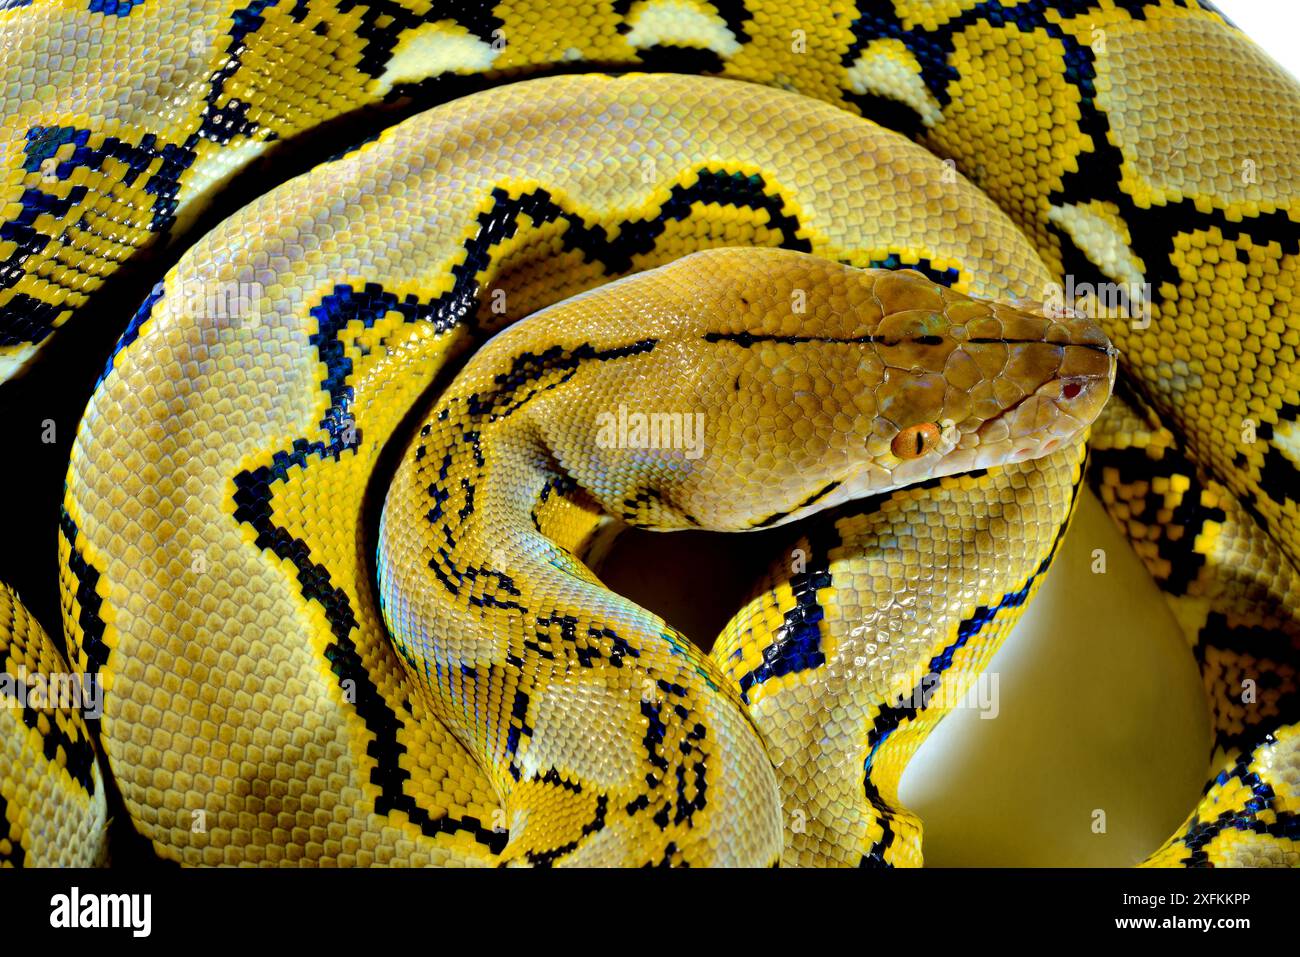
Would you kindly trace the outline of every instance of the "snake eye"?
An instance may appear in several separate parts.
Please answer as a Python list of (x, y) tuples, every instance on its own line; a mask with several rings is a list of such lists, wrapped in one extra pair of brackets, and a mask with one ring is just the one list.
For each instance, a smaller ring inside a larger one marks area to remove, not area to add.
[(939, 441), (941, 433), (937, 424), (928, 422), (909, 426), (901, 430), (892, 440), (891, 449), (895, 456), (905, 460), (918, 458), (933, 449)]

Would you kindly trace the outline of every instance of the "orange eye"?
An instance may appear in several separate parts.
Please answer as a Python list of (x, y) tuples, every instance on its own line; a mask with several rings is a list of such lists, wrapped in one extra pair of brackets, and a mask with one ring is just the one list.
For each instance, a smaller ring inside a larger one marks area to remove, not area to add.
[(895, 456), (905, 460), (918, 458), (935, 448), (940, 438), (940, 429), (936, 423), (920, 423), (902, 429), (892, 440), (891, 449)]

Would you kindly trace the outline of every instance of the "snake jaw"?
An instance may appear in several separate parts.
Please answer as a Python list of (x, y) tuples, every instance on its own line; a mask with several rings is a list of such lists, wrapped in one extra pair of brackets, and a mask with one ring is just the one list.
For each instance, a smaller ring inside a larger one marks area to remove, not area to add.
[(975, 430), (976, 444), (983, 453), (978, 456), (986, 466), (1005, 465), (1040, 457), (1081, 440), (1109, 398), (1116, 374), (1117, 352), (1107, 341), (1104, 347), (1090, 343), (1078, 343), (1064, 346), (1060, 369), (1068, 375), (1058, 373)]

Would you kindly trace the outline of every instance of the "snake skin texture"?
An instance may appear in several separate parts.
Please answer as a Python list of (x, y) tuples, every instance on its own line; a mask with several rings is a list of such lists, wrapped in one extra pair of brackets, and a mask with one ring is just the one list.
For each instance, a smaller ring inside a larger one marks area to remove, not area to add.
[[(10, 863), (102, 857), (102, 791), (80, 747), (95, 739), (135, 827), (162, 857), (193, 864), (664, 863), (919, 864), (922, 825), (896, 798), (906, 761), (989, 660), (1050, 567), (1085, 471), (1077, 441), (1032, 461), (911, 474), (920, 483), (861, 502), (788, 498), (804, 472), (775, 458), (750, 462), (782, 504), (753, 522), (770, 528), (816, 507), (706, 658), (638, 609), (694, 672), (691, 686), (637, 687), (605, 680), (633, 655), (614, 635), (577, 630), (617, 596), (584, 591), (494, 638), (505, 658), (449, 670), (410, 616), (439, 588), (460, 622), (548, 586), (499, 529), (438, 541), (474, 516), (509, 476), (536, 529), (573, 556), (560, 571), (583, 580), (582, 551), (608, 521), (679, 528), (671, 475), (601, 493), (553, 459), (499, 475), (457, 449), (455, 487), (399, 485), (422, 466), (406, 460), (384, 514), (403, 507), (404, 573), (374, 548), (385, 471), (428, 407), (459, 410), (454, 429), (482, 414), (454, 370), (501, 328), (554, 305), (565, 327), (512, 326), (539, 346), (496, 385), (500, 397), (547, 379), (536, 405), (563, 405), (564, 363), (615, 348), (614, 327), (575, 342), (564, 298), (713, 246), (780, 246), (866, 270), (912, 268), (927, 284), (985, 300), (1042, 301), (1056, 285), (1143, 289), (1144, 315), (1103, 303), (1098, 322), (1120, 351), (1119, 394), (1095, 423), (1088, 479), (1165, 592), (1200, 666), (1214, 718), (1207, 791), (1186, 822), (1147, 862), (1158, 865), (1300, 864), (1296, 561), (1300, 559), (1296, 344), (1298, 85), (1207, 5), (1173, 0), (720, 3), (454, 4), (412, 0), (268, 0), (112, 3), (40, 0), (0, 6), (0, 374), (38, 373), (47, 344), (95, 321), (101, 287), (186, 230), (239, 174), (292, 152), (339, 118), (381, 125), (449, 99), (268, 193), (205, 234), (158, 284), (127, 328), (88, 406), (73, 450), (58, 538), (68, 666), (103, 686), (103, 714), (83, 728), (65, 713), (66, 749), (38, 715), (39, 781), (6, 759), (0, 789)], [(741, 381), (755, 356), (777, 389), (814, 375), (788, 343), (726, 342), (709, 382)], [(608, 384), (604, 403), (721, 419), (730, 396), (702, 391), (698, 409), (654, 409), (656, 381)], [(1000, 374), (971, 357), (990, 404), (1019, 401), (1024, 368)], [(797, 438), (847, 431), (844, 396), (806, 413)], [(735, 752), (691, 739), (695, 707), (724, 713)], [(935, 420), (886, 421), (930, 457), (951, 431)], [(578, 436), (538, 425), (529, 446), (596, 455)], [(40, 631), (11, 596), (7, 647), (28, 648)], [(641, 807), (611, 804), (645, 762), (657, 764)], [(728, 80), (669, 75), (524, 77), (585, 70), (717, 73)], [(420, 573), (417, 593), (377, 596), (376, 564), (388, 583)], [(631, 716), (598, 738), (587, 723), (609, 707)], [(1004, 368), (1031, 362), (1034, 346), (1002, 343)], [(793, 413), (752, 407), (763, 436)], [(410, 454), (453, 433), (431, 421)], [(36, 819), (60, 822), (59, 839), (32, 839)], [(724, 517), (741, 504), (715, 488), (708, 501)], [(654, 351), (597, 364), (604, 371), (650, 361)], [(738, 467), (714, 462), (707, 441), (698, 474)], [(462, 374), (494, 362), (495, 341)], [(39, 666), (62, 667), (41, 644)]]
[[(609, 591), (573, 556), (600, 515), (620, 514), (629, 523), (661, 529), (700, 527), (738, 531), (782, 525), (839, 501), (962, 472), (1018, 463), (1078, 442), (1110, 393), (1115, 355), (1097, 327), (1087, 320), (1056, 322), (961, 297), (913, 272), (860, 271), (788, 250), (707, 250), (567, 301), (505, 331), (478, 352), (422, 426), (389, 491), (379, 537), (379, 578), (386, 619), (400, 653), (439, 703), (438, 713), (475, 755), (505, 803), (511, 836), (508, 857), (545, 861), (564, 848), (573, 863), (771, 863), (783, 856), (782, 804), (796, 798), (773, 779), (769, 757), (749, 722), (743, 694), (668, 624)], [(679, 446), (648, 448), (590, 441), (592, 426), (622, 399), (670, 417), (702, 416), (698, 456)], [(899, 458), (900, 423), (948, 423), (930, 454)], [(829, 860), (845, 841), (814, 821), (810, 829)], [(778, 629), (752, 631), (736, 658), (757, 655)], [(776, 761), (780, 776), (818, 764), (801, 751)], [(791, 314), (790, 299), (798, 289), (816, 290), (805, 314)], [(771, 735), (804, 710), (797, 704), (771, 722)], [(564, 500), (557, 516), (545, 507)]]
[(67, 666), (42, 629), (8, 586), (0, 586), (0, 659), (5, 677), (4, 695), (15, 703), (0, 710), (0, 744), (4, 773), (0, 795), (0, 817), (7, 829), (0, 841), (0, 866), (22, 866), (29, 863), (45, 866), (97, 866), (107, 862), (108, 842), (106, 799), (101, 769), (83, 711), (95, 712), (95, 703), (84, 710), (80, 690), (53, 684), (49, 677), (69, 674)]

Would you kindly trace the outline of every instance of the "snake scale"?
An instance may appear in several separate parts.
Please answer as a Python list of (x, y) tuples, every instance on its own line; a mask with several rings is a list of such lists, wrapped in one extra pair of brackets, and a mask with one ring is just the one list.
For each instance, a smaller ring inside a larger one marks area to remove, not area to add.
[[(1300, 273), (1298, 85), (1206, 3), (1165, 0), (793, 0), (590, 0), (569, 4), (398, 0), (0, 0), (0, 373), (58, 377), (46, 347), (105, 320), (115, 274), (143, 273), (164, 243), (192, 242), (140, 305), (106, 363), (75, 436), (57, 528), (63, 632), (49, 638), (11, 589), (0, 587), (0, 654), (14, 706), (0, 709), (0, 864), (105, 863), (109, 784), (156, 855), (182, 864), (749, 864), (906, 866), (921, 863), (921, 822), (897, 798), (907, 761), (987, 663), (1045, 576), (1087, 479), (1165, 594), (1201, 670), (1212, 717), (1209, 782), (1187, 819), (1145, 863), (1159, 866), (1298, 864), (1300, 562), (1300, 326), (1290, 302)], [(605, 589), (587, 563), (625, 526), (789, 530), (789, 543), (707, 653), (652, 613)], [(358, 117), (380, 132), (268, 191), (196, 238), (194, 224), (233, 181), (320, 143)], [(1047, 289), (1142, 288), (1145, 311), (1103, 307), (1090, 319), (1044, 310)], [(41, 676), (72, 672), (103, 691), (95, 713), (32, 697)]]

